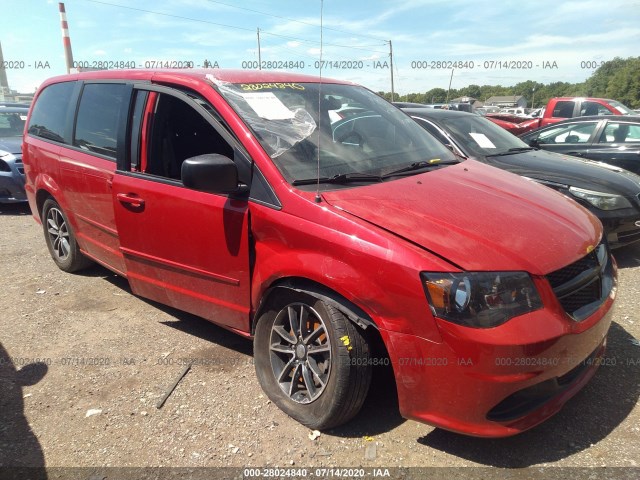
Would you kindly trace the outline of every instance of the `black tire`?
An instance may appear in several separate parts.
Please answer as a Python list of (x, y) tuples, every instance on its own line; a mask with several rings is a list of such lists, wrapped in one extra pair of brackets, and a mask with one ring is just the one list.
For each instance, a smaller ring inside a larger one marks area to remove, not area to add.
[(50, 197), (44, 203), (42, 210), (41, 219), (46, 242), (52, 258), (58, 267), (65, 272), (75, 272), (88, 267), (94, 263), (81, 253), (71, 226), (66, 216), (57, 202)]
[[(371, 380), (371, 366), (369, 360), (369, 347), (361, 331), (338, 310), (332, 306), (307, 294), (285, 291), (275, 294), (257, 323), (254, 341), (254, 359), (257, 376), (263, 389), (272, 402), (294, 419), (311, 429), (328, 429), (345, 423), (358, 413), (366, 397)], [(301, 318), (304, 322), (298, 322), (301, 327), (296, 329), (292, 323)], [(298, 333), (297, 338), (291, 334), (295, 329)]]

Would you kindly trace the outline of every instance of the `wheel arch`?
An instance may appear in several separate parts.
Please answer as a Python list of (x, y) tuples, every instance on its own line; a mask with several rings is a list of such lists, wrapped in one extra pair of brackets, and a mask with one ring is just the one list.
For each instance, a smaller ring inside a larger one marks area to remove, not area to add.
[(59, 187), (56, 181), (48, 174), (41, 174), (36, 178), (35, 185), (35, 199), (38, 219), (40, 218), (44, 202), (49, 198), (54, 199), (66, 212), (66, 204), (62, 190)]
[(254, 335), (257, 322), (272, 296), (279, 291), (287, 290), (305, 293), (321, 300), (333, 306), (343, 313), (347, 319), (363, 330), (367, 330), (370, 327), (378, 331), (378, 327), (370, 316), (360, 307), (337, 292), (315, 281), (301, 277), (288, 277), (278, 279), (266, 289), (255, 312), (251, 324), (251, 334)]
[(44, 204), (47, 199), (51, 198), (57, 201), (55, 197), (47, 190), (43, 189), (39, 189), (36, 194), (35, 200), (36, 198), (37, 215), (40, 219)]

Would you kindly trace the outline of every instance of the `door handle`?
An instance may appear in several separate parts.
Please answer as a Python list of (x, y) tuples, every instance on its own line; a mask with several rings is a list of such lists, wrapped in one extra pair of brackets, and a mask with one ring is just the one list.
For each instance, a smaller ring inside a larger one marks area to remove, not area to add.
[(117, 198), (123, 205), (128, 206), (134, 209), (138, 210), (142, 210), (146, 202), (135, 194), (117, 193)]
[(566, 155), (582, 157), (584, 154), (581, 152), (567, 152)]

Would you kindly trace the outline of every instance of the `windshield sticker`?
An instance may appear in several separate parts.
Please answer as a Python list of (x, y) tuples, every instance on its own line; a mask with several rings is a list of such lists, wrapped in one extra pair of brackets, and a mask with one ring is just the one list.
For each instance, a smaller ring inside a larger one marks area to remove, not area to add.
[(24, 121), (28, 120), (27, 119), (27, 116), (25, 115), (20, 115), (20, 119)]
[(475, 141), (478, 145), (479, 146), (483, 148), (490, 148), (492, 149), (497, 148), (496, 147), (487, 136), (481, 133), (469, 133), (469, 134)]
[(303, 108), (297, 108), (293, 105), (288, 106), (271, 92), (243, 92), (238, 84), (233, 84), (226, 82), (216, 82), (219, 91), (242, 118), (255, 132), (271, 157), (275, 158), (287, 151), (294, 145), (309, 137), (316, 128), (316, 124), (312, 115)]
[(284, 89), (305, 90), (305, 87), (302, 85), (294, 83), (283, 83), (278, 82), (274, 83), (264, 83), (244, 84), (240, 84), (240, 88), (244, 91), (255, 91), (269, 89)]
[(294, 117), (294, 113), (290, 110), (271, 92), (263, 92), (259, 93), (246, 93), (242, 95), (246, 101), (259, 117), (269, 120), (279, 120), (290, 119)]

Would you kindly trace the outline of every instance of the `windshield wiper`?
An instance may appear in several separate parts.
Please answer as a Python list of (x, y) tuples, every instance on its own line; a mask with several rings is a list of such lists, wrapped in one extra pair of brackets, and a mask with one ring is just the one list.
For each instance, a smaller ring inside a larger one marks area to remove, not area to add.
[(354, 172), (346, 173), (335, 175), (331, 177), (325, 177), (302, 179), (297, 179), (292, 182), (293, 186), (302, 185), (310, 185), (319, 183), (342, 184), (360, 182), (379, 182), (383, 179), (381, 176), (364, 173)]
[(498, 153), (486, 155), (484, 156), (489, 157), (502, 156), (509, 155), (521, 152), (535, 150), (535, 148), (531, 147), (514, 147), (516, 148), (511, 148), (506, 151)]
[(437, 158), (426, 161), (415, 162), (409, 165), (396, 170), (392, 171), (381, 176), (382, 179), (388, 178), (392, 176), (399, 175), (410, 172), (427, 168), (443, 165), (452, 164), (456, 164), (460, 162), (456, 160), (454, 161), (449, 160), (445, 161), (441, 161), (441, 160)]

